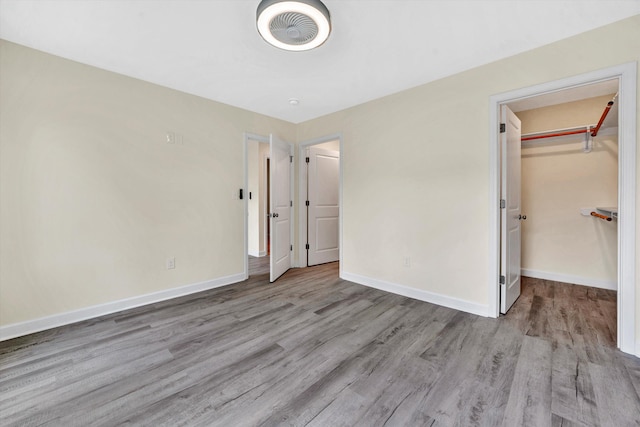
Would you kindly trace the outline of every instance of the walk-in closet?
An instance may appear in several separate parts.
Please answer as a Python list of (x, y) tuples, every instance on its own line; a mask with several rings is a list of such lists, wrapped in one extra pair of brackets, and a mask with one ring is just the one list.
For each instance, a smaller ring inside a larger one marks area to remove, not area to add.
[[(522, 224), (522, 272), (524, 276), (617, 290), (617, 226), (618, 178), (617, 79), (597, 84), (565, 91), (548, 100), (540, 99), (541, 106), (514, 111), (522, 123), (521, 178), (522, 211), (527, 219)], [(543, 104), (565, 100), (548, 106)]]

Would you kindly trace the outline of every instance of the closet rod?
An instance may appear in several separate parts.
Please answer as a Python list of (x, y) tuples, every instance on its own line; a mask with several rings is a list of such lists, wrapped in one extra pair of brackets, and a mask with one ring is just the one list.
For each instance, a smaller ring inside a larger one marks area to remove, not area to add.
[(590, 215), (607, 221), (612, 221), (612, 218), (605, 215), (600, 214), (596, 212), (591, 212)]
[(590, 132), (590, 126), (589, 128), (585, 128), (580, 130), (569, 131), (563, 132), (559, 132), (541, 135), (529, 136), (521, 138), (521, 141), (526, 141), (539, 139), (555, 137), (562, 136), (577, 134), (581, 134), (585, 133)]
[(603, 122), (607, 116), (614, 103), (615, 95), (614, 98), (610, 101), (608, 103), (604, 110), (598, 123), (595, 128), (591, 134), (592, 138), (593, 137), (597, 136), (597, 134)]
[(590, 126), (583, 129), (561, 132), (557, 132), (531, 136), (522, 137), (520, 141), (526, 141), (547, 138), (586, 133), (591, 133), (592, 138), (593, 137), (597, 136), (599, 130), (613, 105), (614, 105), (614, 101), (618, 94), (616, 94), (611, 101), (609, 101), (602, 114), (598, 123), (592, 131)]

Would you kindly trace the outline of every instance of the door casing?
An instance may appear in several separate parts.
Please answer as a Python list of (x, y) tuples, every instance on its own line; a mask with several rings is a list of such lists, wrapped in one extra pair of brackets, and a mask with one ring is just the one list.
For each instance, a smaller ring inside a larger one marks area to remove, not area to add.
[(618, 202), (619, 216), (618, 227), (617, 312), (617, 344), (621, 351), (640, 357), (640, 343), (636, 343), (635, 334), (635, 322), (636, 250), (635, 246), (636, 234), (636, 126), (637, 63), (632, 62), (617, 66), (491, 96), (489, 101), (490, 127), (489, 150), (490, 155), (489, 198), (489, 280), (488, 284), (489, 316), (498, 317), (500, 304), (499, 280), (500, 272), (500, 158), (499, 142), (500, 106), (519, 100), (571, 88), (595, 83), (606, 80), (619, 79), (619, 109)]

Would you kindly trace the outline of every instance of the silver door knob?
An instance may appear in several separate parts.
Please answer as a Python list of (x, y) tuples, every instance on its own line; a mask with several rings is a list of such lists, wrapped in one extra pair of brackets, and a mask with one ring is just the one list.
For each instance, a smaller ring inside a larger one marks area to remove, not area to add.
[(518, 218), (520, 220), (525, 220), (527, 219), (526, 215), (519, 215)]

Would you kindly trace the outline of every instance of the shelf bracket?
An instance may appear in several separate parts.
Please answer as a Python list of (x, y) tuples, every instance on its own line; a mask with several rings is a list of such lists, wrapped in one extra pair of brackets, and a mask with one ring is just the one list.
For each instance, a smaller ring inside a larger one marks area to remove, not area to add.
[(583, 151), (584, 153), (588, 153), (592, 151), (593, 145), (593, 138), (591, 132), (591, 126), (587, 126), (586, 129), (585, 137), (583, 145)]

